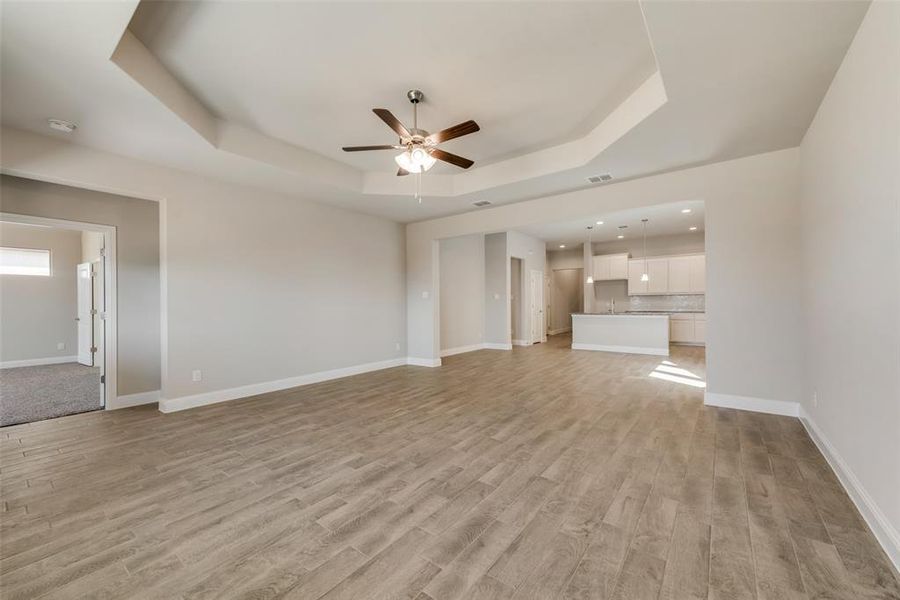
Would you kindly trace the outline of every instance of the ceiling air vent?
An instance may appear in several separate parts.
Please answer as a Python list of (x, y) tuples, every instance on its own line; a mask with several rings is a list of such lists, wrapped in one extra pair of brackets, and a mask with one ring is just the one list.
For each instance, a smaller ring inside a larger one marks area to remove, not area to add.
[(487, 206), (493, 204), (489, 201), (485, 200), (480, 200), (478, 201), (472, 203), (472, 204), (477, 207), (482, 207)]
[(600, 183), (604, 183), (609, 181), (612, 179), (612, 175), (608, 173), (604, 173), (606, 174), (602, 174), (588, 177), (587, 180), (591, 183), (595, 184)]

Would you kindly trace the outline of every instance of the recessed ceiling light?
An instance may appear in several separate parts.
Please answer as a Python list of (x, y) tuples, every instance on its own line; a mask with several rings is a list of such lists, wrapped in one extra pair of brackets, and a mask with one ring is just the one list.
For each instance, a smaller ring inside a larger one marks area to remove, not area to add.
[(686, 214), (690, 213), (693, 211), (689, 208), (686, 208), (681, 210), (681, 213)]
[(620, 239), (624, 239), (625, 236), (623, 235), (618, 235), (617, 238)]
[(47, 121), (50, 128), (67, 133), (70, 133), (76, 129), (77, 125), (68, 121), (63, 120), (59, 119), (51, 118)]
[(596, 224), (599, 225), (603, 225), (604, 223), (604, 221), (600, 220), (602, 221), (597, 221)]
[(563, 249), (567, 246), (564, 244), (563, 244), (559, 245), (560, 250), (561, 249)]
[(698, 229), (697, 228), (696, 226), (693, 226), (689, 228), (690, 231), (694, 231)]

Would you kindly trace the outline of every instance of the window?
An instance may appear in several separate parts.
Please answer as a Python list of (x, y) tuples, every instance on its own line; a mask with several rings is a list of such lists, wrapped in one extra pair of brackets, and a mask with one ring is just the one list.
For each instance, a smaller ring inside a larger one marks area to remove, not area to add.
[(39, 249), (27, 249), (3, 247), (0, 250), (0, 274), (9, 275), (50, 276), (50, 251)]

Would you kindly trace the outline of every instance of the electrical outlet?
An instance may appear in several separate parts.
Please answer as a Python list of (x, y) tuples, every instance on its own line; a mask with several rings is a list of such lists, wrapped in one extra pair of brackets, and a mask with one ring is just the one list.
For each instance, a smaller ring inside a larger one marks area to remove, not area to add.
[(193, 370), (192, 373), (192, 381), (194, 382), (198, 382), (202, 381), (202, 374), (201, 370)]
[(818, 401), (817, 392), (815, 389), (812, 394), (812, 403), (814, 408), (818, 408)]
[(61, 342), (60, 342), (58, 343), (57, 344), (57, 350), (64, 350), (65, 348), (65, 343)]

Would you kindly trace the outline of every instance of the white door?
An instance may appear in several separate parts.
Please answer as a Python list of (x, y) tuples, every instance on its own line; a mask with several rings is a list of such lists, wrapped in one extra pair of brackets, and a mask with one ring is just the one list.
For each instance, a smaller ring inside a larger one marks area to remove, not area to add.
[(94, 287), (92, 263), (82, 263), (77, 265), (77, 328), (78, 346), (77, 359), (80, 364), (94, 367), (94, 326), (93, 322), (94, 302)]
[(544, 324), (543, 319), (543, 272), (538, 270), (532, 270), (530, 280), (531, 299), (530, 306), (531, 323), (530, 327), (531, 335), (530, 343), (538, 343), (542, 341)]

